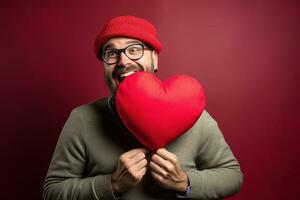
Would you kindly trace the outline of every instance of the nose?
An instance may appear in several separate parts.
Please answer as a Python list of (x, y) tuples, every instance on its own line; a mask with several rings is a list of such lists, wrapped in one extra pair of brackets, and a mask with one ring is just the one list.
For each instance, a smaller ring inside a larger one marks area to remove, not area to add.
[(131, 60), (126, 56), (124, 52), (121, 52), (118, 64), (119, 66), (126, 67), (132, 64), (132, 60)]

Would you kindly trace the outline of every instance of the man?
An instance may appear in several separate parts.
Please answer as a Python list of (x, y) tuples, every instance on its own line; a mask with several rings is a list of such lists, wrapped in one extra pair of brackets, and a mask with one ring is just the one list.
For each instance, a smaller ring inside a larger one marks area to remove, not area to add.
[(157, 38), (156, 29), (151, 23), (143, 19), (132, 16), (122, 16), (111, 19), (96, 38), (95, 51), (99, 59), (103, 60), (105, 80), (111, 92), (111, 96), (79, 107), (72, 111), (60, 135), (44, 184), (44, 199), (48, 200), (69, 199), (131, 199), (135, 200), (144, 199), (220, 199), (234, 194), (239, 190), (243, 180), (243, 176), (237, 161), (223, 137), (216, 123), (205, 110), (191, 129), (171, 143), (155, 152), (151, 152), (142, 146), (128, 131), (122, 123), (116, 111), (114, 103), (114, 95), (121, 81), (135, 72), (144, 71), (154, 74), (158, 69), (158, 55), (162, 46)]

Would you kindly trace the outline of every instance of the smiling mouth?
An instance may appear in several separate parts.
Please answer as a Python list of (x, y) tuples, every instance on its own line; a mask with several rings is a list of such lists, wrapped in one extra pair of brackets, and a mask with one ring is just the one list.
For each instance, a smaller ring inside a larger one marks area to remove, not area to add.
[(113, 72), (112, 77), (120, 83), (122, 81), (126, 78), (137, 72), (144, 71), (145, 71), (143, 67), (139, 65), (130, 65), (125, 68), (121, 66), (116, 66), (116, 67)]
[(120, 82), (126, 78), (127, 77), (139, 71), (137, 70), (133, 71), (130, 71), (119, 74), (119, 76), (117, 78), (119, 82)]

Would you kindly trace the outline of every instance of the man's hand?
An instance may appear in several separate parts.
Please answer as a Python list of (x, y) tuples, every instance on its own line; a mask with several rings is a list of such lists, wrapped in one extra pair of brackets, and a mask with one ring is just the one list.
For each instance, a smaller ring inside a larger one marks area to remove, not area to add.
[(150, 164), (151, 173), (155, 181), (163, 188), (173, 190), (179, 192), (185, 192), (188, 186), (188, 177), (187, 175), (182, 169), (176, 155), (168, 151), (164, 148), (159, 148), (156, 152), (152, 157)]
[(111, 181), (113, 193), (117, 193), (126, 191), (135, 186), (139, 183), (145, 174), (146, 172), (147, 161), (145, 155), (145, 154), (149, 151), (143, 148), (139, 148), (141, 149), (134, 149), (130, 151), (126, 152), (119, 157), (119, 160), (118, 165), (116, 170), (112, 175), (112, 179)]

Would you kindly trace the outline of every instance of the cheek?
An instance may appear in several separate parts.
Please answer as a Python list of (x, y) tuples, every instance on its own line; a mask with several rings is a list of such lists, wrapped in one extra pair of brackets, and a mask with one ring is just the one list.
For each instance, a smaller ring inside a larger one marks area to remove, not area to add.
[(153, 71), (153, 64), (154, 64), (153, 60), (151, 56), (147, 54), (147, 55), (144, 56), (139, 60), (136, 62), (139, 64), (142, 66), (143, 66), (143, 67), (146, 71), (151, 72)]

